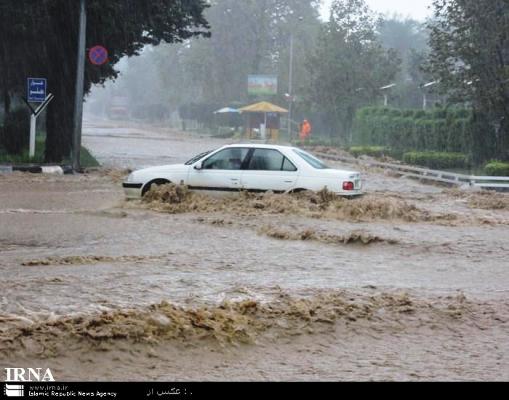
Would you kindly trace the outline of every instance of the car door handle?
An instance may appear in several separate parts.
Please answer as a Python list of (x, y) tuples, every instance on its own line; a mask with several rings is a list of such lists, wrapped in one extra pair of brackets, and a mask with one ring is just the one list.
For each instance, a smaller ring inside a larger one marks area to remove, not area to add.
[(231, 181), (238, 181), (241, 179), (235, 178), (231, 178)]
[(287, 183), (294, 183), (294, 181), (292, 180), (288, 180), (283, 182)]

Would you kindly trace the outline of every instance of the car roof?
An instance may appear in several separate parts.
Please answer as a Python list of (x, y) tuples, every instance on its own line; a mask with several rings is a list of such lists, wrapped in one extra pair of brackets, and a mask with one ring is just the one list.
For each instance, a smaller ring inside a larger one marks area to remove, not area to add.
[(246, 143), (244, 144), (234, 144), (223, 146), (223, 148), (257, 148), (266, 149), (285, 150), (296, 149), (295, 147), (289, 146), (274, 145), (268, 144), (262, 144)]

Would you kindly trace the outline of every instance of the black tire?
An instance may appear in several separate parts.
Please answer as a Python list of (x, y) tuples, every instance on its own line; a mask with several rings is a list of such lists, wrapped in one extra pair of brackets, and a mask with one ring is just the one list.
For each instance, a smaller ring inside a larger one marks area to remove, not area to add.
[(156, 179), (152, 181), (151, 181), (146, 184), (145, 185), (142, 190), (142, 198), (144, 197), (147, 192), (151, 189), (152, 185), (160, 186), (168, 184), (172, 183), (171, 182), (167, 180), (163, 179)]
[(291, 194), (298, 194), (301, 193), (310, 191), (307, 189), (298, 188), (300, 189), (294, 189), (289, 192)]

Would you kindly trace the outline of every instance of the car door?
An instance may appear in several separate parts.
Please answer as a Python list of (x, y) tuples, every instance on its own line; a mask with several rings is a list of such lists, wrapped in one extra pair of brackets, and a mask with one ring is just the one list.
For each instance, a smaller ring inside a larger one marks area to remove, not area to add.
[(192, 168), (189, 174), (188, 185), (191, 189), (198, 190), (227, 191), (241, 190), (241, 167), (249, 152), (249, 148), (240, 148), (234, 147), (232, 148), (227, 148), (213, 154), (204, 160), (201, 164), (202, 168), (198, 169)]
[(242, 188), (249, 191), (265, 191), (284, 192), (290, 190), (295, 186), (299, 172), (293, 163), (280, 152), (274, 149), (267, 149), (255, 148), (242, 175)]

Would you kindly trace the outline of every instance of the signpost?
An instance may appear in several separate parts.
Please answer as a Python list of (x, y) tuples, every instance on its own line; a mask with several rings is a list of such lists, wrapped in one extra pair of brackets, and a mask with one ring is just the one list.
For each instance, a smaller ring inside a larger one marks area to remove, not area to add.
[[(27, 78), (27, 94), (26, 103), (31, 111), (30, 128), (29, 157), (32, 158), (35, 156), (35, 149), (36, 127), (37, 118), (52, 100), (55, 97), (51, 94), (47, 95), (47, 80), (44, 78)], [(30, 103), (42, 103), (34, 109)]]

